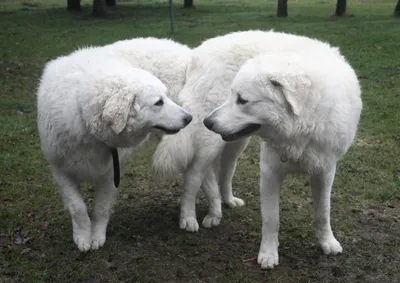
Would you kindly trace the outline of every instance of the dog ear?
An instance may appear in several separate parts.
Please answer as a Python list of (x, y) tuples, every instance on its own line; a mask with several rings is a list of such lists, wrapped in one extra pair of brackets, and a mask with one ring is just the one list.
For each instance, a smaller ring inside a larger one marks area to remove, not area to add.
[(134, 94), (129, 92), (128, 90), (120, 89), (110, 97), (106, 101), (103, 109), (102, 118), (104, 122), (110, 125), (112, 130), (117, 134), (119, 134), (125, 128), (130, 110), (134, 101)]
[(302, 110), (303, 106), (304, 97), (305, 97), (311, 85), (311, 80), (307, 77), (303, 75), (298, 75), (294, 76), (288, 75), (274, 75), (269, 78), (270, 83), (275, 87), (280, 89), (286, 102), (288, 103), (293, 113), (298, 116)]

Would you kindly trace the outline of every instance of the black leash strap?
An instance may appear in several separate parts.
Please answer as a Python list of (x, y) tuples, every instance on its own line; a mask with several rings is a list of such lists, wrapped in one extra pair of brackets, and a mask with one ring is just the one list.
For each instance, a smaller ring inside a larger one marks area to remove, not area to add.
[(111, 148), (111, 150), (113, 161), (114, 180), (114, 184), (116, 188), (118, 188), (120, 181), (120, 170), (119, 161), (118, 152), (116, 148)]

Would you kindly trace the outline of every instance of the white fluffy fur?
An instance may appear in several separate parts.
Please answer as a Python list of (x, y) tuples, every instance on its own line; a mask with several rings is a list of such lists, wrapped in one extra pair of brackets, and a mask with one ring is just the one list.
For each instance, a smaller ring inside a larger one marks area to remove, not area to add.
[[(148, 38), (141, 38), (119, 42), (103, 47), (90, 47), (79, 50), (67, 56), (57, 58), (46, 65), (37, 94), (38, 104), (38, 123), (43, 153), (51, 166), (51, 170), (61, 190), (65, 205), (71, 215), (73, 227), (73, 238), (80, 251), (99, 248), (105, 243), (107, 226), (112, 206), (116, 198), (116, 189), (113, 182), (113, 171), (110, 147), (118, 148), (121, 169), (135, 148), (146, 139), (149, 133), (164, 134), (153, 126), (159, 126), (171, 130), (179, 130), (186, 126), (191, 116), (167, 97), (167, 86), (172, 96), (176, 95), (185, 82), (186, 62), (190, 55), (189, 47), (167, 40)], [(90, 219), (79, 186), (84, 181), (95, 183), (96, 195), (92, 221)], [(155, 105), (161, 98), (164, 105)]]
[(186, 69), (188, 62), (191, 58), (192, 50), (187, 46), (169, 39), (161, 39), (150, 37), (146, 38), (137, 38), (118, 41), (108, 45), (100, 47), (87, 47), (86, 50), (92, 50), (104, 56), (123, 59), (134, 67), (143, 69), (148, 71), (163, 82), (166, 86), (168, 91), (168, 95), (175, 101), (185, 82), (186, 74)]
[(342, 247), (333, 234), (330, 223), (330, 196), (338, 159), (347, 151), (355, 137), (362, 107), (360, 86), (355, 72), (335, 48), (321, 48), (315, 46), (301, 50), (266, 53), (248, 61), (240, 70), (233, 81), (232, 90), (225, 103), (207, 116), (204, 122), (211, 130), (219, 134), (226, 140), (233, 140), (244, 138), (236, 133), (250, 125), (260, 125), (259, 129), (252, 133), (262, 138), (260, 167), (261, 175), (260, 182), (262, 221), (262, 239), (258, 258), (258, 262), (262, 268), (272, 268), (278, 264), (279, 194), (283, 180), (288, 173), (297, 172), (305, 173), (310, 175), (316, 222), (316, 235), (325, 254), (336, 254), (342, 252)]
[(197, 231), (199, 227), (196, 217), (195, 206), (195, 201), (199, 188), (203, 188), (209, 200), (209, 213), (203, 221), (203, 226), (208, 227), (218, 225), (222, 216), (219, 189), (222, 197), (222, 201), (232, 207), (244, 205), (243, 200), (234, 197), (232, 193), (232, 179), (236, 165), (236, 161), (248, 144), (249, 138), (226, 144), (219, 136), (205, 128), (202, 121), (206, 115), (222, 103), (231, 92), (231, 83), (242, 65), (248, 60), (258, 55), (266, 52), (300, 50), (314, 46), (321, 50), (339, 52), (323, 42), (305, 37), (271, 31), (245, 31), (232, 33), (207, 40), (192, 51), (192, 57), (188, 65), (186, 83), (179, 95), (179, 101), (181, 106), (194, 116), (193, 122), (186, 128), (176, 135), (163, 137), (153, 156), (153, 166), (156, 173), (163, 177), (174, 177), (181, 172), (185, 174), (184, 191), (181, 197), (181, 204), (180, 227), (189, 231)]

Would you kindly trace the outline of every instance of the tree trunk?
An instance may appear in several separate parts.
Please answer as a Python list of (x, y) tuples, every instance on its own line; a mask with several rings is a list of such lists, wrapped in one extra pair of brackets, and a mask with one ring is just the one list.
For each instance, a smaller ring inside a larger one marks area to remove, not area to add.
[(193, 0), (184, 0), (184, 8), (193, 8), (194, 7), (193, 2)]
[(288, 11), (287, 4), (288, 0), (278, 0), (277, 17), (287, 17), (288, 15)]
[(400, 17), (400, 0), (399, 0), (395, 8), (394, 14), (396, 17)]
[(106, 3), (108, 7), (115, 7), (116, 5), (116, 0), (106, 0)]
[(106, 0), (93, 0), (93, 10), (92, 15), (102, 17), (107, 15), (106, 2)]
[(173, 6), (173, 0), (169, 0), (169, 7), (170, 23), (170, 32), (171, 34), (174, 33), (174, 23)]
[(337, 0), (336, 10), (335, 15), (338, 16), (344, 16), (346, 13), (346, 0)]
[(77, 11), (81, 10), (80, 0), (67, 0), (67, 10), (70, 11)]

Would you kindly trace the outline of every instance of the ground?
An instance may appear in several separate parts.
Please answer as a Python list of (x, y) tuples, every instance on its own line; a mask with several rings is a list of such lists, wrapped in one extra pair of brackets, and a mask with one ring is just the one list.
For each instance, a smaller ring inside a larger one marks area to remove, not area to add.
[[(332, 227), (345, 252), (338, 256), (324, 256), (316, 241), (309, 183), (305, 177), (293, 176), (285, 181), (281, 199), (280, 265), (271, 271), (261, 270), (254, 259), (259, 249), (261, 224), (258, 191), (258, 142), (255, 138), (240, 160), (234, 180), (235, 194), (246, 201), (245, 207), (234, 210), (224, 207), (221, 225), (211, 229), (201, 228), (198, 233), (185, 232), (178, 228), (180, 180), (174, 183), (161, 182), (153, 179), (149, 167), (154, 144), (149, 144), (134, 156), (119, 189), (119, 200), (109, 226), (107, 242), (101, 250), (82, 254), (73, 245), (70, 216), (65, 212), (56, 186), (52, 180), (48, 166), (41, 153), (36, 125), (36, 104), (35, 91), (45, 62), (81, 46), (106, 44), (117, 40), (141, 36), (169, 36), (168, 5), (159, 1), (120, 2), (107, 19), (90, 18), (90, 1), (82, 1), (85, 9), (80, 13), (67, 13), (65, 1), (37, 0), (32, 7), (19, 0), (0, 0), (0, 282), (285, 282), (400, 282), (400, 47), (400, 21), (392, 17), (396, 0), (361, 0), (348, 2), (348, 17), (334, 18), (335, 1), (289, 1), (289, 18), (275, 18), (276, 1), (255, 0), (195, 1), (196, 9), (184, 10), (181, 3), (175, 3), (176, 33), (171, 37), (195, 47), (204, 39), (231, 31), (251, 29), (272, 29), (317, 37), (338, 46), (356, 70), (362, 84), (364, 107), (357, 140), (349, 152), (340, 162), (332, 196)], [(203, 197), (198, 207), (199, 221), (206, 214), (207, 206)], [(92, 203), (93, 189), (87, 184), (84, 191), (88, 203)]]

